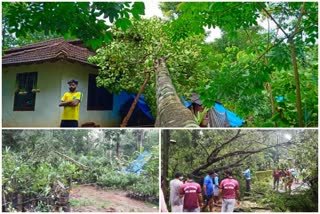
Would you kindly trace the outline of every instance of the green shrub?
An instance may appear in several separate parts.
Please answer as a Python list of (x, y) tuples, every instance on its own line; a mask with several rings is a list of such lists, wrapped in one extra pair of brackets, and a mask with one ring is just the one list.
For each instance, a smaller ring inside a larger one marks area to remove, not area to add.
[(270, 206), (274, 212), (289, 212), (287, 211), (294, 212), (317, 212), (318, 210), (318, 198), (317, 191), (312, 191), (312, 189), (308, 189), (298, 194), (294, 194), (290, 195), (286, 193), (282, 193), (271, 191), (270, 191), (258, 202), (269, 206)]
[(122, 189), (127, 190), (129, 186), (131, 186), (137, 183), (141, 178), (139, 175), (130, 173), (123, 173), (111, 171), (107, 171), (97, 178), (97, 182), (99, 186), (105, 187), (118, 188)]
[(158, 183), (148, 183), (146, 180), (145, 182), (139, 183), (136, 184), (128, 188), (131, 190), (135, 192), (137, 192), (142, 193), (146, 195), (159, 197), (159, 187)]

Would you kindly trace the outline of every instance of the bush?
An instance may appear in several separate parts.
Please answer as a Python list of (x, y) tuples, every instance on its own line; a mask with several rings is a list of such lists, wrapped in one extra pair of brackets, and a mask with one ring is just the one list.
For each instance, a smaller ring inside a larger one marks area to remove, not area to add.
[[(28, 199), (26, 203), (23, 203), (23, 207), (19, 207), (20, 211), (49, 211), (52, 207), (51, 205), (61, 201), (61, 196), (68, 194), (68, 190), (69, 180), (78, 175), (76, 171), (78, 167), (68, 162), (62, 161), (57, 164), (53, 164), (45, 162), (39, 162), (34, 165), (22, 160), (20, 155), (13, 152), (7, 151), (3, 153), (3, 167), (2, 182), (3, 200), (7, 202), (4, 208), (7, 211), (14, 211), (17, 207), (17, 197), (24, 201)], [(64, 185), (67, 189), (62, 188), (61, 185)]]
[(317, 191), (312, 191), (312, 188), (307, 190), (300, 192), (302, 193), (290, 195), (286, 193), (282, 193), (271, 191), (267, 192), (269, 193), (264, 195), (266, 196), (258, 202), (270, 206), (274, 212), (289, 212), (287, 211), (294, 212), (317, 212), (318, 210), (318, 196)]
[(103, 187), (118, 188), (122, 189), (127, 190), (129, 186), (131, 186), (137, 183), (141, 178), (139, 175), (130, 173), (123, 173), (111, 171), (105, 171), (102, 175), (97, 178), (97, 183), (98, 185)]

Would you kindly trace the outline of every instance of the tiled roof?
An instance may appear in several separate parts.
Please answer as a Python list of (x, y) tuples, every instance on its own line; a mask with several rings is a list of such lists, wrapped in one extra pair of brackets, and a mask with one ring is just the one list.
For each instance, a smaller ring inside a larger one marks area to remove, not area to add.
[(13, 48), (6, 51), (5, 50), (5, 54), (2, 58), (2, 65), (13, 65), (30, 63), (34, 63), (46, 61), (52, 61), (62, 59), (64, 59), (72, 61), (76, 61), (95, 66), (92, 64), (86, 61), (89, 56), (95, 55), (95, 53), (86, 48), (80, 47), (76, 45), (82, 44), (80, 40), (67, 41), (62, 38), (58, 38), (56, 39), (50, 40), (43, 42), (32, 44), (17, 48)]

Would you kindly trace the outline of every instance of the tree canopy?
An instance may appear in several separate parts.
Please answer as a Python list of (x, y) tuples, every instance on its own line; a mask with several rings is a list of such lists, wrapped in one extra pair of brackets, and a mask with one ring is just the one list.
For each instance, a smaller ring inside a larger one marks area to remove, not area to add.
[(172, 80), (177, 89), (177, 93), (182, 96), (190, 97), (192, 92), (199, 84), (205, 80), (205, 71), (200, 72), (197, 68), (200, 61), (203, 61), (203, 54), (201, 48), (201, 43), (203, 40), (203, 36), (197, 36), (191, 37), (175, 42), (171, 40), (169, 34), (164, 29), (168, 22), (155, 18), (150, 19), (143, 19), (138, 21), (134, 21), (132, 26), (128, 28), (126, 32), (120, 31), (113, 31), (115, 35), (113, 41), (104, 47), (97, 50), (97, 54), (89, 59), (90, 62), (97, 64), (100, 68), (99, 76), (97, 80), (98, 85), (106, 88), (113, 92), (118, 93), (123, 90), (133, 93), (137, 93), (140, 86), (146, 78), (147, 74), (150, 74), (150, 80), (144, 92), (146, 99), (154, 114), (156, 109), (155, 90), (155, 80), (154, 63), (158, 58), (162, 57), (166, 58), (166, 62)]
[[(317, 152), (317, 145), (315, 141), (317, 134), (315, 130), (285, 130), (281, 131), (257, 130), (205, 130), (201, 131), (197, 130), (176, 130), (170, 132), (170, 140), (174, 140), (176, 143), (162, 142), (164, 144), (169, 144), (169, 175), (172, 176), (177, 171), (181, 171), (185, 173), (192, 173), (196, 175), (202, 175), (212, 169), (220, 171), (230, 168), (238, 169), (249, 165), (254, 168), (272, 168), (283, 167), (287, 168), (296, 163), (304, 165), (300, 167), (307, 167), (307, 165), (314, 169), (311, 165), (300, 162), (303, 158), (300, 156), (296, 156), (297, 152), (301, 152), (302, 149), (298, 149), (299, 147), (313, 155)], [(285, 166), (280, 166), (280, 158), (286, 162), (287, 158), (292, 158), (295, 162), (289, 163), (287, 161)], [(311, 157), (308, 161), (315, 163)], [(271, 155), (271, 163), (267, 157)], [(307, 145), (312, 144), (310, 148)]]
[(27, 34), (37, 32), (44, 32), (45, 36), (51, 33), (57, 34), (66, 38), (78, 38), (84, 41), (86, 45), (95, 48), (100, 47), (105, 43), (112, 41), (112, 32), (110, 32), (111, 25), (114, 24), (119, 28), (125, 30), (131, 25), (130, 16), (139, 19), (140, 15), (144, 15), (144, 3), (140, 2), (129, 3), (111, 2), (42, 2), (20, 2), (8, 3), (2, 3), (3, 7), (3, 22), (7, 28), (6, 33), (15, 33), (17, 37), (25, 37)]
[[(204, 104), (211, 107), (216, 99), (221, 100), (241, 115), (246, 116), (250, 125), (250, 117), (255, 119), (254, 125), (261, 126), (317, 126), (317, 109), (316, 100), (312, 100), (312, 97), (317, 97), (317, 61), (317, 47), (318, 25), (317, 21), (318, 5), (314, 3), (248, 3), (229, 2), (177, 3), (168, 3), (162, 3), (162, 8), (172, 21), (171, 30), (175, 39), (191, 35), (204, 33), (204, 27), (219, 27), (224, 33), (222, 37), (213, 43), (214, 48), (210, 49), (211, 60), (206, 64), (212, 72), (210, 83), (198, 89)], [(257, 28), (259, 19), (267, 21), (268, 29)], [(217, 45), (224, 47), (217, 52)], [(312, 90), (314, 95), (309, 95)], [(277, 97), (281, 97), (279, 103)], [(190, 23), (184, 26), (186, 22)], [(237, 43), (231, 42), (236, 40)]]

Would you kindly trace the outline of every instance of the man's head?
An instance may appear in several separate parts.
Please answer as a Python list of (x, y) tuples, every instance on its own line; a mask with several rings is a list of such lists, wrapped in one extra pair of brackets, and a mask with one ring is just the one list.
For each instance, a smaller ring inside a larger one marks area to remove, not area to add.
[(225, 175), (228, 177), (232, 177), (232, 171), (229, 169), (225, 171)]
[(190, 181), (192, 181), (194, 179), (194, 175), (192, 174), (188, 174), (187, 176), (187, 180)]
[(70, 80), (67, 82), (69, 86), (69, 91), (72, 92), (76, 91), (76, 89), (78, 85), (78, 81), (73, 79), (71, 80)]
[(213, 170), (209, 170), (211, 171), (208, 171), (208, 175), (211, 177), (215, 176), (214, 175), (214, 171)]
[(183, 174), (180, 172), (176, 172), (175, 174), (175, 178), (181, 180), (183, 179)]

